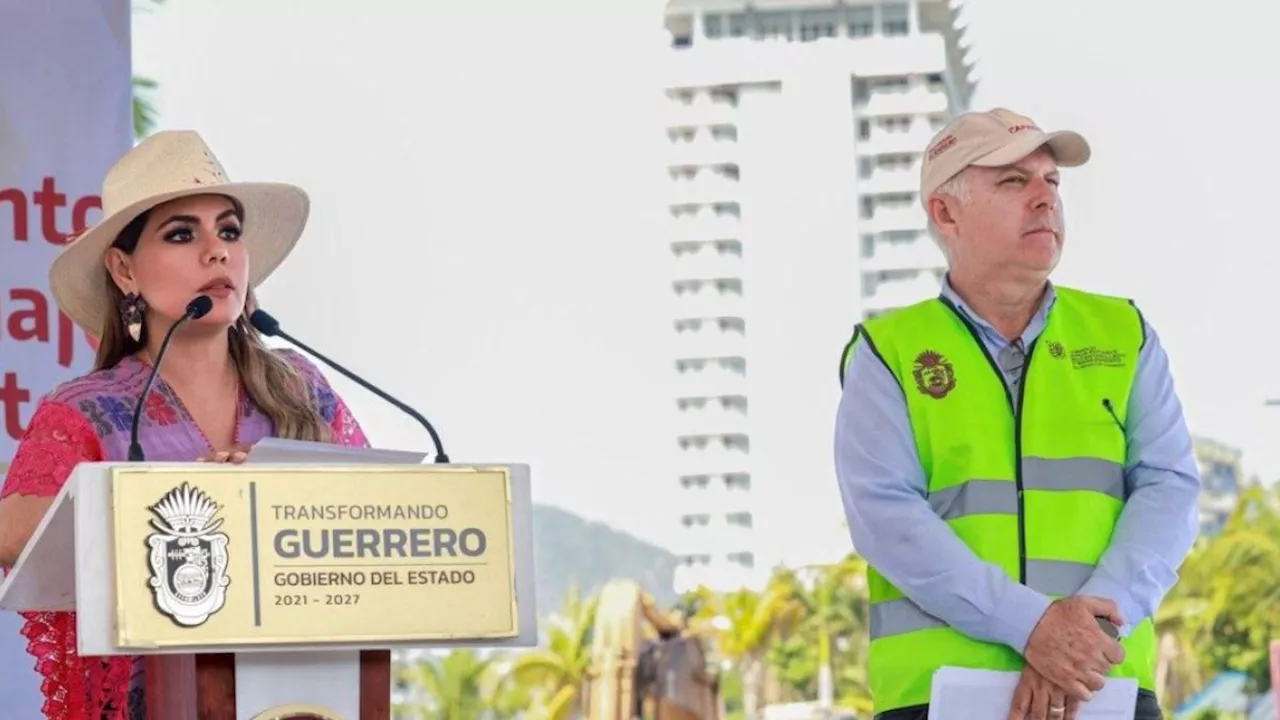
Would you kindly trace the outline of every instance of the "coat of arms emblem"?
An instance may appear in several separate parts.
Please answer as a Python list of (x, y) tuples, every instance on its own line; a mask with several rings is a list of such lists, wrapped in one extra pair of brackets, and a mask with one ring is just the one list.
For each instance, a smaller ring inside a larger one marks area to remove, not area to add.
[(149, 509), (157, 516), (150, 521), (157, 531), (148, 536), (147, 542), (150, 548), (151, 585), (158, 609), (179, 625), (191, 627), (200, 625), (222, 608), (229, 579), (226, 573), (229, 558), (227, 550), (229, 539), (227, 535), (217, 531), (224, 521), (216, 517), (220, 507), (205, 493), (185, 483), (173, 489)]
[(912, 374), (916, 382), (917, 389), (922, 393), (935, 399), (941, 399), (948, 395), (956, 386), (956, 380), (953, 366), (939, 352), (927, 350), (918, 355), (913, 365)]

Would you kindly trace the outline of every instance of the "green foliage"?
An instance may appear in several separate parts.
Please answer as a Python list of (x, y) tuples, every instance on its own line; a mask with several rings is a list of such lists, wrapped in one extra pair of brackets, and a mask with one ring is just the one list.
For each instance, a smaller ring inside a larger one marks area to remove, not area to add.
[(1245, 716), (1241, 713), (1226, 712), (1213, 709), (1208, 709), (1199, 712), (1189, 718), (1189, 720), (1246, 720)]
[(502, 686), (523, 687), (531, 691), (547, 717), (553, 720), (561, 720), (571, 717), (577, 705), (591, 662), (591, 634), (595, 623), (598, 601), (597, 597), (583, 598), (574, 586), (568, 594), (564, 611), (550, 626), (546, 648), (523, 653), (516, 657), (502, 680)]
[[(158, 113), (151, 93), (158, 87), (158, 83), (153, 79), (139, 75), (134, 75), (132, 79), (132, 118), (135, 140), (140, 140), (151, 134), (155, 130)], [(164, 4), (165, 0), (136, 0), (132, 5), (132, 12), (137, 13), (146, 13)]]
[(781, 701), (805, 701), (820, 697), (819, 676), (824, 665), (830, 667), (833, 677), (834, 704), (851, 709), (866, 704), (865, 674), (861, 669), (865, 659), (868, 600), (865, 591), (865, 562), (854, 554), (839, 563), (819, 569), (812, 577), (804, 580), (794, 571), (780, 570), (776, 581), (791, 587), (791, 595), (802, 608), (802, 619), (791, 633), (772, 648), (769, 660), (783, 689)]
[(140, 140), (151, 134), (156, 126), (158, 112), (151, 98), (150, 92), (158, 87), (156, 80), (136, 75), (132, 78), (133, 96), (132, 103), (133, 125), (135, 140)]
[(396, 668), (396, 685), (410, 691), (412, 700), (396, 704), (396, 716), (410, 720), (484, 720), (489, 704), (484, 698), (485, 677), (493, 660), (481, 658), (474, 650), (453, 650), (437, 662), (416, 663)]
[(720, 684), (725, 714), (725, 720), (744, 720), (742, 697), (743, 697), (743, 685), (741, 675), (734, 666), (728, 671), (722, 674)]
[(817, 692), (816, 682), (820, 668), (818, 654), (813, 652), (814, 640), (811, 633), (805, 632), (795, 634), (784, 639), (772, 648), (768, 655), (768, 661), (775, 670), (778, 680), (783, 687), (783, 701), (795, 701), (815, 696)]
[(1159, 631), (1170, 636), (1170, 642), (1184, 661), (1173, 670), (1187, 690), (1168, 700), (1175, 703), (1188, 697), (1191, 691), (1221, 671), (1242, 671), (1249, 679), (1249, 690), (1258, 694), (1270, 688), (1268, 649), (1271, 641), (1280, 637), (1280, 584), (1275, 580), (1280, 577), (1280, 484), (1269, 490), (1257, 486), (1242, 491), (1238, 506), (1218, 536), (1202, 540), (1180, 570), (1180, 579), (1156, 618)]

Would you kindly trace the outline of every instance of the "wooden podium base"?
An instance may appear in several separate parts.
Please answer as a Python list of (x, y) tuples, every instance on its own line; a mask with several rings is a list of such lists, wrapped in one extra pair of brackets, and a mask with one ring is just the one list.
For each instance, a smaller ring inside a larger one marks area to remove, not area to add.
[[(227, 653), (191, 655), (152, 655), (144, 657), (145, 698), (148, 718), (152, 720), (237, 720), (236, 654)], [(391, 660), (389, 651), (376, 650), (359, 652), (359, 716), (348, 720), (390, 720)], [(299, 688), (298, 696), (291, 701), (302, 705), (313, 701), (304, 688)], [(256, 711), (261, 712), (269, 709), (265, 707)]]

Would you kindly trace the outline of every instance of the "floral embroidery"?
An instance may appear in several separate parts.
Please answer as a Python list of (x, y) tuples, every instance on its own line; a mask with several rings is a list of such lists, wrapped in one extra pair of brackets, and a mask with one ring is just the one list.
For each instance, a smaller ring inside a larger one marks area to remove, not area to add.
[(333, 423), (336, 415), (338, 402), (335, 393), (327, 386), (309, 378), (312, 389), (312, 393), (315, 400), (317, 413), (328, 423)]
[(117, 396), (99, 396), (97, 402), (106, 418), (111, 422), (116, 431), (128, 431), (132, 423), (132, 409)]
[(350, 447), (368, 448), (370, 445), (361, 427), (350, 411), (341, 400), (337, 399), (335, 418), (331, 423), (331, 428), (334, 434), (333, 440), (337, 444)]
[(97, 403), (92, 400), (83, 400), (78, 403), (78, 407), (85, 416), (92, 424), (95, 431), (99, 437), (105, 437), (113, 432), (112, 426), (102, 414)]
[(177, 411), (162, 393), (153, 393), (148, 396), (145, 408), (145, 415), (148, 420), (162, 426), (167, 426), (177, 422), (179, 418)]

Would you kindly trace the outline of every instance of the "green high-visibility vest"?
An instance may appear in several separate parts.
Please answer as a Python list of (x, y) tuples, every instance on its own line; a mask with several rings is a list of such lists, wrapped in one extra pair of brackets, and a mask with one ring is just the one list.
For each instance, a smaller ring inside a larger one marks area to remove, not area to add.
[[(1027, 350), (1017, 397), (1010, 393), (997, 364), (982, 344), (978, 331), (944, 298), (933, 299), (868, 320), (857, 328), (841, 359), (841, 379), (858, 343), (865, 343), (896, 377), (905, 396), (916, 447), (928, 484), (928, 503), (977, 556), (1004, 569), (1010, 577), (1054, 598), (1078, 592), (1108, 546), (1126, 498), (1124, 424), (1138, 356), (1146, 337), (1141, 315), (1130, 301), (1058, 287), (1045, 330)], [(1021, 671), (1021, 649), (970, 638), (924, 611), (873, 569), (868, 570), (871, 638), (867, 674), (876, 712), (929, 703), (932, 675), (942, 666)], [(1127, 658), (1111, 675), (1137, 679), (1140, 687), (1154, 691), (1156, 644), (1151, 620), (1143, 620), (1123, 642)]]

